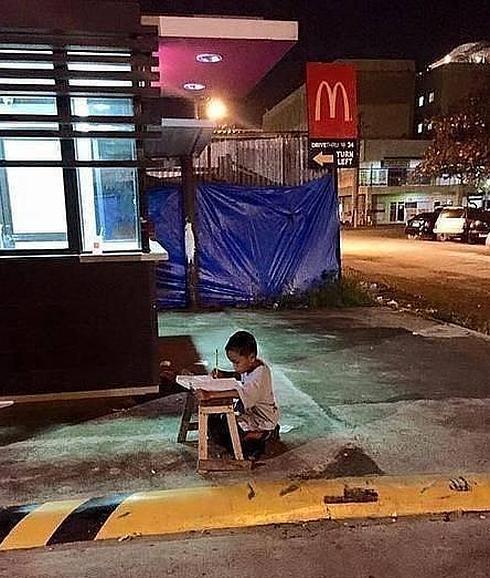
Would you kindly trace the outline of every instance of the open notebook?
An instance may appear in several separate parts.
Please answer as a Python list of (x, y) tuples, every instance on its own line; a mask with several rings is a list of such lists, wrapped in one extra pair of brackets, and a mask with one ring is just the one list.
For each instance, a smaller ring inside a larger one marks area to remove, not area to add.
[(201, 389), (209, 391), (225, 391), (236, 390), (242, 384), (233, 378), (226, 378), (214, 379), (209, 375), (178, 375), (176, 378), (177, 383), (183, 387), (195, 389)]

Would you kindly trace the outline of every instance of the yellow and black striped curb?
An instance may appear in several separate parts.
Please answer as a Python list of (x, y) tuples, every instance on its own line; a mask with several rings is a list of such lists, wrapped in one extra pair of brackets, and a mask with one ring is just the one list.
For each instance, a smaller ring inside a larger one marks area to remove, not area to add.
[(52, 502), (0, 509), (0, 550), (22, 549), (70, 542), (121, 538), (146, 535), (162, 535), (211, 529), (244, 527), (277, 523), (294, 523), (321, 519), (378, 518), (448, 513), (457, 511), (468, 512), (490, 511), (490, 473), (454, 477), (429, 475), (410, 477), (397, 477), (383, 476), (326, 480), (274, 482), (251, 482), (237, 485), (145, 492), (130, 494), (116, 494), (109, 497)]

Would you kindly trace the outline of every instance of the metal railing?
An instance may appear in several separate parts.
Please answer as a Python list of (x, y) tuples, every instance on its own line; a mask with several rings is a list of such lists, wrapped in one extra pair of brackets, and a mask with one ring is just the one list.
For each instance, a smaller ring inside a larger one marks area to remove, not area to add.
[[(329, 171), (325, 169), (309, 169), (308, 164), (307, 134), (303, 133), (287, 133), (273, 134), (261, 133), (245, 134), (241, 133), (230, 135), (216, 135), (212, 141), (194, 161), (195, 175), (198, 180), (205, 181), (225, 182), (233, 184), (259, 186), (275, 185), (282, 186), (290, 186), (299, 185), (318, 178)], [(180, 167), (163, 162), (161, 169), (152, 170), (149, 174), (163, 180), (174, 180), (180, 177)]]
[(432, 182), (430, 177), (424, 177), (419, 174), (415, 168), (391, 167), (389, 168), (361, 168), (359, 171), (359, 184), (362, 186), (378, 186), (383, 187), (392, 186), (415, 185), (428, 185)]
[(359, 171), (359, 182), (360, 186), (380, 187), (392, 187), (410, 185), (435, 185), (439, 186), (456, 185), (460, 184), (457, 178), (434, 178), (422, 176), (416, 168), (392, 167), (387, 168), (361, 168)]
[(214, 139), (196, 161), (197, 173), (213, 174), (217, 179), (238, 184), (255, 185), (298, 185), (321, 176), (325, 171), (308, 168), (308, 150), (306, 134), (298, 133), (284, 133), (284, 134), (223, 137)]
[[(328, 169), (310, 169), (308, 165), (308, 138), (306, 133), (300, 132), (279, 133), (239, 132), (235, 134), (216, 134), (210, 143), (194, 161), (194, 172), (198, 181), (226, 182), (231, 184), (252, 185), (269, 185), (290, 186), (299, 185), (317, 178), (328, 172)], [(416, 168), (388, 167), (384, 168), (359, 168), (359, 185), (370, 187), (394, 187), (410, 185), (454, 185), (459, 183), (454, 179), (433, 179), (420, 175)], [(148, 173), (162, 180), (175, 182), (181, 177), (180, 166), (170, 159), (162, 159), (161, 167)]]

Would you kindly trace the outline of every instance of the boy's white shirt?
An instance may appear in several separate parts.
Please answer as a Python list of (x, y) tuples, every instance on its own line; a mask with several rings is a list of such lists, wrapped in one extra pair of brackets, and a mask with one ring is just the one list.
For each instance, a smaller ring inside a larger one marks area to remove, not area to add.
[(273, 430), (278, 423), (279, 417), (279, 412), (275, 398), (272, 384), (272, 380), (270, 368), (263, 361), (262, 364), (249, 373), (241, 374), (241, 386), (237, 387), (239, 395), (244, 407), (244, 412), (236, 418), (242, 430), (246, 431), (269, 430)]

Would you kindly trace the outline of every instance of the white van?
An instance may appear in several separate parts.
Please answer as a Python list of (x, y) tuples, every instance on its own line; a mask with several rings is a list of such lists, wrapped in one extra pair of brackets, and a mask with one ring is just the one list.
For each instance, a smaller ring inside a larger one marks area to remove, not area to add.
[(465, 235), (466, 223), (466, 211), (464, 207), (446, 207), (441, 212), (434, 226), (434, 233), (439, 241), (444, 241), (453, 238), (461, 238)]
[(484, 241), (490, 229), (490, 212), (475, 208), (469, 207), (446, 207), (441, 212), (434, 226), (434, 233), (437, 239), (443, 241), (451, 239), (458, 239), (474, 243)]

